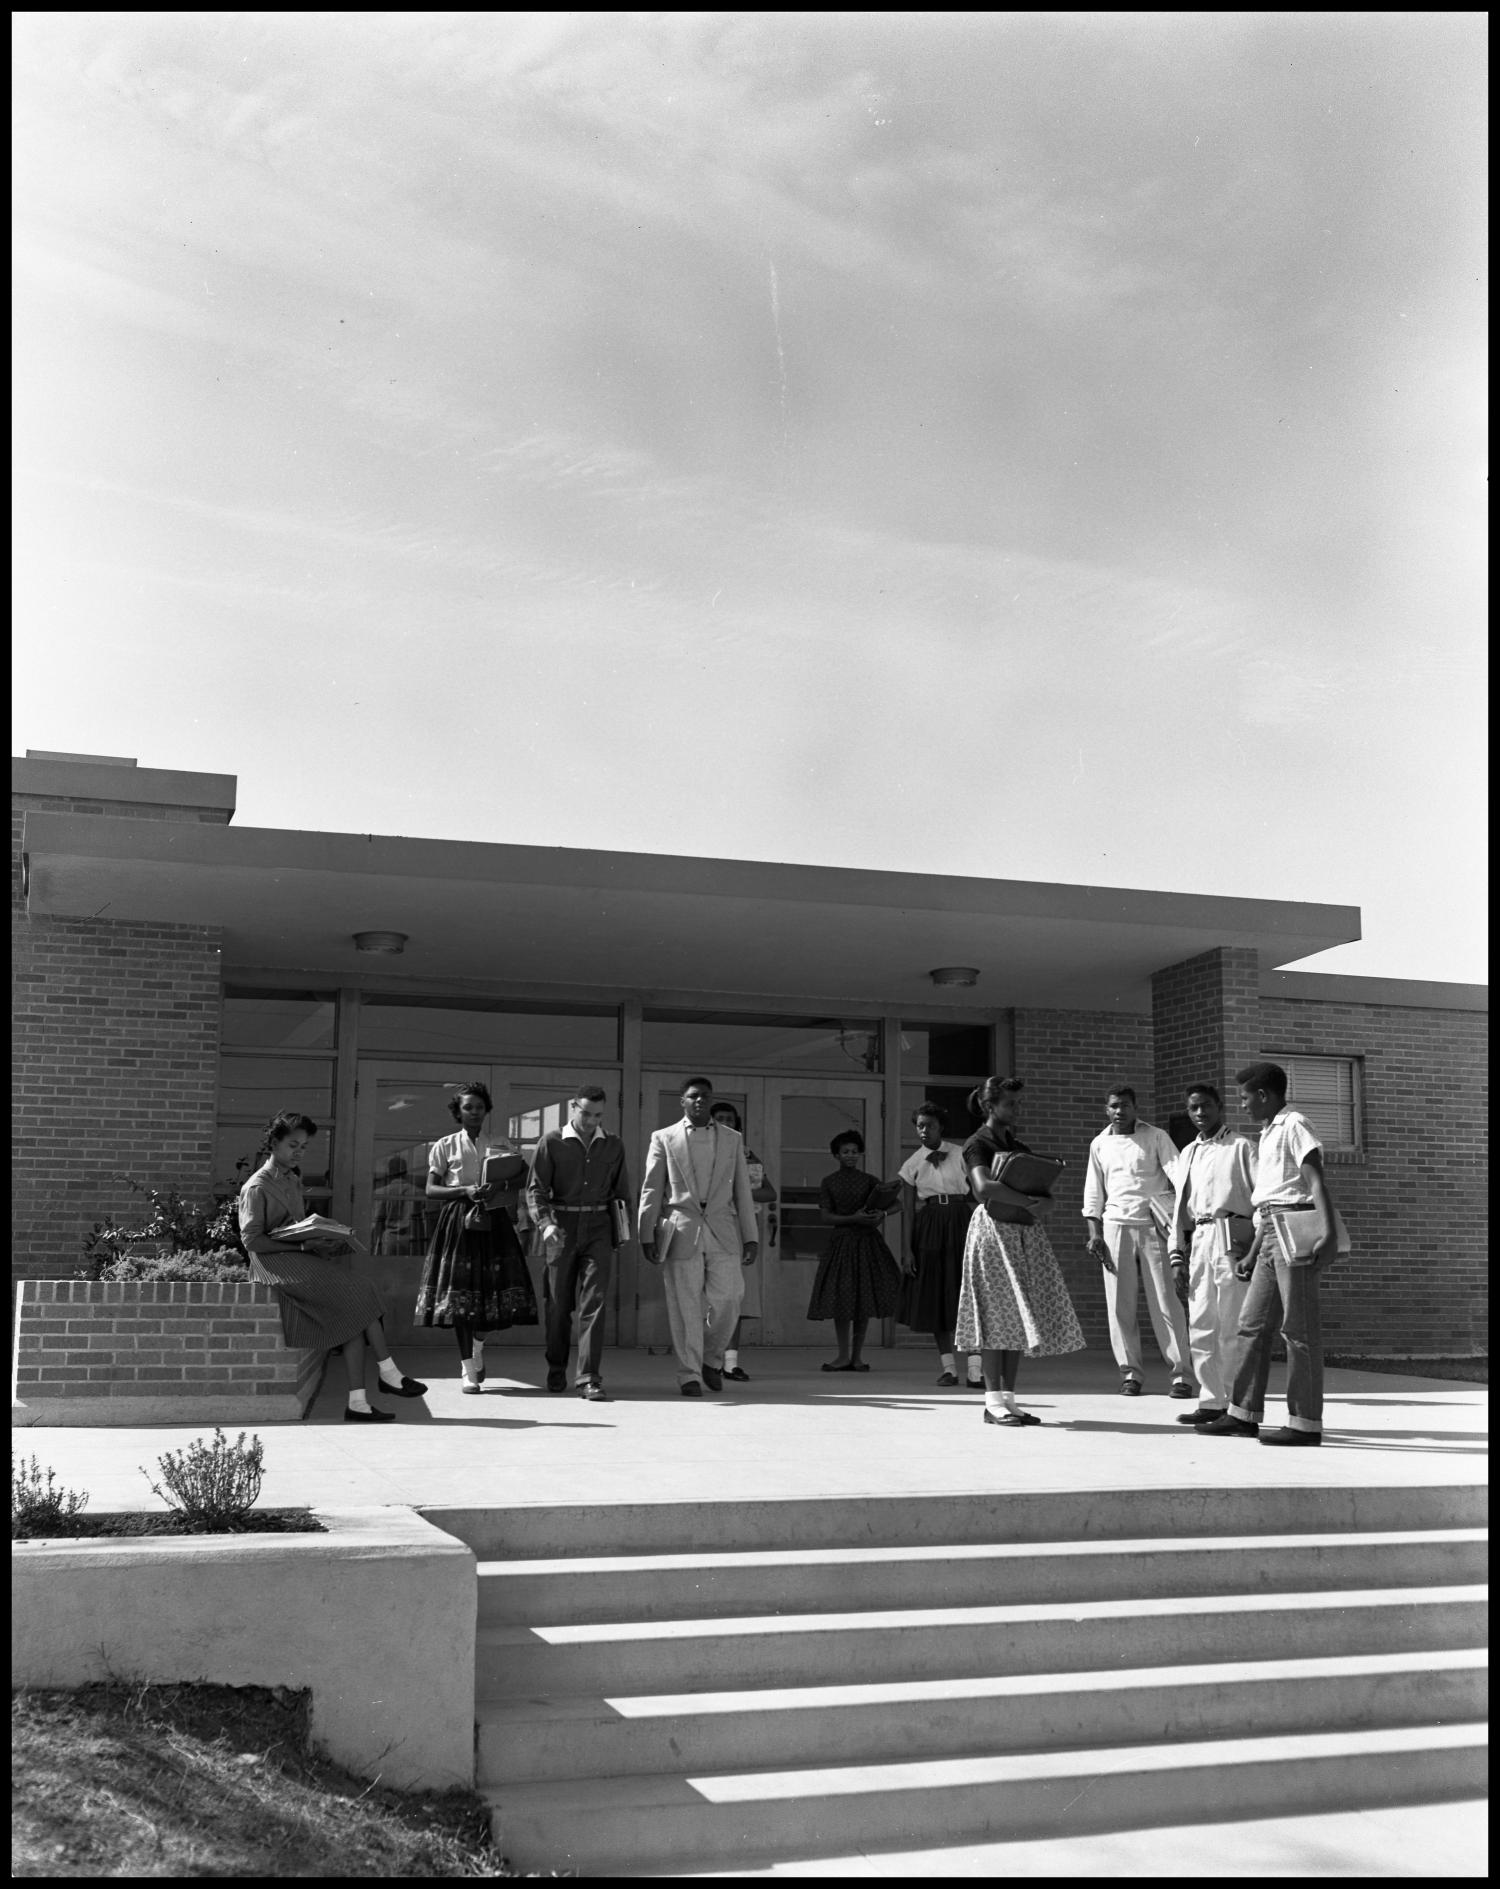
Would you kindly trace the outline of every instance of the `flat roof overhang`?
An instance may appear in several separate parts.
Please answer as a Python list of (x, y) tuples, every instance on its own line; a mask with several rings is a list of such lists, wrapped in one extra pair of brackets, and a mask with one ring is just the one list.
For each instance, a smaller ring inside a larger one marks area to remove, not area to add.
[[(251, 828), (29, 810), (22, 832), (30, 913), (222, 927), (226, 968), (310, 970), (325, 978), (379, 970), (401, 980), (756, 995), (895, 1007), (1116, 1009), (1149, 1012), (1151, 972), (1221, 945), (1254, 948), (1263, 972), (1360, 937), (1357, 907), (747, 861)], [(404, 954), (380, 959), (355, 951), (354, 932), (391, 929), (409, 935)], [(978, 967), (976, 987), (935, 988), (927, 973), (943, 964)]]

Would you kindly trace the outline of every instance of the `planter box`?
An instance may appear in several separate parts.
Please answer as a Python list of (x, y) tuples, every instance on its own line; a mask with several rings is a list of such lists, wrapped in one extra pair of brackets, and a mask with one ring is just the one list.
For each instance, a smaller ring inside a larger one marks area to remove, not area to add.
[(309, 1688), (313, 1736), (345, 1767), (403, 1789), (444, 1789), (473, 1783), (477, 1567), (468, 1546), (402, 1507), (314, 1511), (329, 1533), (83, 1539), (13, 1543), (12, 1686), (76, 1687), (108, 1679)]
[(18, 1281), (13, 1358), (13, 1423), (106, 1426), (171, 1422), (258, 1423), (300, 1420), (317, 1392), (327, 1354), (291, 1350), (284, 1344), (279, 1310), (271, 1288), (255, 1283), (104, 1282), (73, 1279)]

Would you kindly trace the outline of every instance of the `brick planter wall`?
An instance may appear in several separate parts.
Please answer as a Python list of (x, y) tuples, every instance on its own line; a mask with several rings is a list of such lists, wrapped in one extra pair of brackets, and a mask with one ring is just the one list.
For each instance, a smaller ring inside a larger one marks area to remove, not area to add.
[(118, 1282), (43, 1279), (19, 1282), (14, 1341), (13, 1421), (18, 1424), (126, 1425), (172, 1421), (212, 1424), (285, 1421), (301, 1418), (318, 1387), (326, 1354), (288, 1349), (283, 1340), (279, 1311), (270, 1288), (256, 1283)]

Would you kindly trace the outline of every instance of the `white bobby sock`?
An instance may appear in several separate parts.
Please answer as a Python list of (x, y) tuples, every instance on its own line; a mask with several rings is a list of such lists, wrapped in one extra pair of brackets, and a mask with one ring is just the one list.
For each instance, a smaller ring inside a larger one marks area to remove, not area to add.
[(952, 1353), (940, 1353), (940, 1361), (943, 1371), (956, 1376), (956, 1355)]
[(478, 1381), (478, 1375), (479, 1367), (472, 1357), (461, 1359), (461, 1371), (464, 1381), (474, 1383)]
[(724, 1367), (726, 1371), (731, 1371), (738, 1367), (738, 1350), (733, 1348), (727, 1348), (724, 1355)]
[(1016, 1399), (1012, 1390), (1002, 1389), (998, 1394), (1004, 1402), (1005, 1406), (1010, 1412), (1015, 1413), (1017, 1409)]
[(382, 1382), (393, 1387), (399, 1387), (403, 1381), (404, 1375), (392, 1358), (388, 1357), (379, 1361), (378, 1366), (378, 1373)]
[(997, 1416), (1006, 1410), (1005, 1393), (987, 1390), (985, 1392), (985, 1407), (987, 1412)]
[(361, 1391), (350, 1391), (348, 1395), (348, 1409), (364, 1414), (371, 1414), (371, 1408), (365, 1392)]
[(978, 1385), (983, 1383), (982, 1366), (979, 1356), (975, 1354), (970, 1354), (968, 1359), (967, 1372), (967, 1380), (970, 1385)]

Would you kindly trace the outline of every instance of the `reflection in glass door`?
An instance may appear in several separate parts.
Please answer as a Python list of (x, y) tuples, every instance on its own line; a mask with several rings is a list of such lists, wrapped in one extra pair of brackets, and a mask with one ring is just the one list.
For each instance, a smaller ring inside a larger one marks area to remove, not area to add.
[[(617, 1129), (619, 1079), (615, 1071), (594, 1076), (578, 1070), (522, 1069), (497, 1065), (447, 1065), (363, 1061), (360, 1066), (356, 1116), (356, 1232), (368, 1243), (372, 1275), (387, 1299), (391, 1338), (398, 1341), (412, 1336), (412, 1311), (428, 1244), (441, 1204), (424, 1197), (431, 1142), (455, 1130), (448, 1104), (460, 1082), (476, 1079), (486, 1082), (495, 1105), (489, 1126), (493, 1132), (510, 1135), (530, 1158), (542, 1133), (567, 1121), (567, 1103), (581, 1081), (597, 1081), (609, 1092), (608, 1122)], [(528, 1258), (540, 1307), (541, 1300), (540, 1263), (521, 1191), (507, 1202)], [(501, 1342), (540, 1346), (541, 1327), (512, 1327)], [(613, 1342), (615, 1318), (612, 1304), (606, 1337)]]

